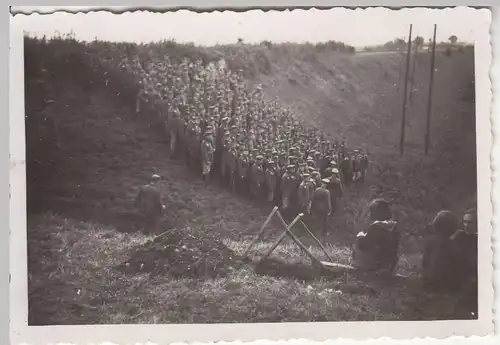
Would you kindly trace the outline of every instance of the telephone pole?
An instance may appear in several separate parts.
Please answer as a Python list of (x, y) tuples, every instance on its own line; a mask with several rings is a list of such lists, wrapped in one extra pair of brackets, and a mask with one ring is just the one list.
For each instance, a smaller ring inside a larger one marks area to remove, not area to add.
[(435, 58), (436, 36), (437, 26), (435, 23), (434, 27), (433, 42), (432, 48), (431, 65), (430, 75), (429, 90), (428, 96), (427, 113), (426, 129), (425, 138), (425, 155), (429, 154), (428, 153), (430, 142), (430, 134), (431, 112), (432, 101), (433, 83), (435, 67)]
[(405, 77), (404, 86), (403, 104), (402, 115), (401, 127), (400, 146), (400, 154), (403, 155), (404, 151), (405, 132), (406, 120), (406, 107), (408, 88), (408, 81), (410, 66), (411, 45), (412, 43), (411, 39), (412, 33), (412, 24), (410, 24), (408, 43), (407, 57)]

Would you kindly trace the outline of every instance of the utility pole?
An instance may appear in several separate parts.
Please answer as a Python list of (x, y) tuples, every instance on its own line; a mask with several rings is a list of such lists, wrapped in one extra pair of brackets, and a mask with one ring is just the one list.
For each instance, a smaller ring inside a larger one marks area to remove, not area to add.
[(425, 140), (425, 155), (429, 154), (428, 153), (430, 142), (430, 134), (431, 112), (432, 101), (433, 83), (435, 67), (435, 59), (436, 37), (437, 26), (435, 23), (434, 27), (433, 42), (432, 48), (431, 65), (430, 75), (429, 90), (428, 96), (427, 113), (426, 129)]
[(416, 45), (415, 43), (413, 51), (414, 49), (412, 68), (409, 80), (410, 80), (410, 84), (409, 103), (411, 107), (413, 104), (413, 98), (415, 79), (414, 81), (415, 76), (416, 66), (418, 58), (418, 48), (419, 48), (417, 44)]
[(403, 105), (402, 114), (401, 128), (400, 145), (400, 154), (403, 155), (404, 151), (405, 132), (406, 120), (406, 107), (408, 88), (408, 81), (410, 66), (411, 45), (412, 43), (411, 39), (412, 33), (412, 24), (410, 24), (407, 55), (406, 69), (404, 85)]

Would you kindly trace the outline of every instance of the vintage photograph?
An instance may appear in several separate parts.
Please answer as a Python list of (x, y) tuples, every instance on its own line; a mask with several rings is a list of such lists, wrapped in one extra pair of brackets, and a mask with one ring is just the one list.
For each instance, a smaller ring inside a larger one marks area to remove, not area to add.
[[(26, 180), (28, 325), (172, 324), (301, 322), (478, 320), (478, 252), (491, 249), (478, 244), (478, 233), (491, 231), (490, 219), (477, 220), (483, 204), (490, 208), (489, 194), (481, 194), (487, 204), (478, 203), (478, 136), (491, 134), (477, 131), (478, 115), (489, 121), (490, 111), (477, 113), (475, 10), (466, 7), (428, 10), (348, 9), (224, 12), (165, 11), (161, 12), (16, 14), (13, 19), (23, 31)], [(491, 276), (482, 280), (491, 285)]]

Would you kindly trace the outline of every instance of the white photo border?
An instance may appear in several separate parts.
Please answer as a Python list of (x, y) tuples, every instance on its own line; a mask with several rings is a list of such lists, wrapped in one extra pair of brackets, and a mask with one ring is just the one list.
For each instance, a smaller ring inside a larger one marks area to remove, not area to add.
[[(27, 257), (26, 224), (26, 186), (24, 126), (24, 105), (23, 30), (11, 20), (9, 81), (10, 91), (9, 123), (10, 165), (10, 268), (11, 272), (10, 303), (11, 339), (12, 343), (46, 344), (59, 342), (84, 343), (142, 343), (149, 342), (160, 343), (183, 342), (242, 341), (296, 339), (305, 339), (318, 341), (327, 340), (339, 336), (343, 339), (364, 339), (385, 338), (400, 339), (459, 336), (484, 335), (491, 332), (493, 292), (492, 279), (493, 275), (492, 227), (492, 175), (490, 167), (490, 156), (493, 145), (492, 124), (494, 120), (490, 118), (492, 99), (492, 86), (490, 78), (490, 69), (492, 62), (492, 48), (490, 44), (490, 32), (491, 13), (487, 10), (477, 10), (483, 14), (485, 23), (475, 28), (476, 109), (478, 190), (479, 227), (483, 230), (479, 234), (480, 247), (490, 249), (479, 253), (479, 320), (431, 321), (359, 322), (276, 323), (179, 325), (114, 325), (70, 326), (27, 326)], [(422, 8), (413, 11), (426, 11)]]

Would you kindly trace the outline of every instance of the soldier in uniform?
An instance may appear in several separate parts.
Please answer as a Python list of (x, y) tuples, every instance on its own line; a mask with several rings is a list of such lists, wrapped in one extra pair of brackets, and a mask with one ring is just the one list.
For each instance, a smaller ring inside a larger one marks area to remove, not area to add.
[(315, 216), (319, 218), (321, 226), (321, 231), (323, 236), (325, 236), (327, 232), (328, 222), (328, 218), (331, 214), (332, 210), (330, 193), (327, 188), (330, 181), (327, 179), (323, 179), (320, 187), (316, 188), (313, 195), (312, 200), (312, 211)]
[(357, 182), (361, 176), (361, 174), (359, 162), (359, 154), (357, 149), (356, 151), (355, 149), (354, 154), (351, 159), (351, 163), (353, 175), (352, 181), (355, 182)]
[(238, 168), (237, 170), (238, 162), (238, 158), (239, 154), (236, 142), (232, 140), (228, 154), (228, 158), (227, 163), (228, 167), (229, 181), (230, 190), (234, 193), (236, 192), (236, 183), (238, 176)]
[(306, 173), (307, 169), (307, 164), (305, 163), (299, 163), (298, 176), (300, 180), (302, 180), (302, 176)]
[(220, 152), (220, 174), (222, 178), (223, 182), (227, 182), (229, 177), (228, 174), (229, 166), (228, 166), (230, 158), (230, 143), (231, 139), (229, 130), (226, 130), (223, 135), (223, 137), (221, 141)]
[(265, 171), (266, 182), (267, 196), (267, 201), (269, 202), (273, 202), (275, 198), (275, 191), (277, 183), (277, 174), (278, 172), (276, 168), (275, 163), (273, 160), (269, 160), (268, 159), (267, 164)]
[(157, 183), (160, 179), (160, 175), (154, 174), (151, 178), (150, 183), (139, 187), (139, 191), (135, 199), (134, 205), (144, 217), (147, 223), (155, 232), (158, 228), (159, 222), (163, 214), (165, 207), (162, 203), (161, 199), (161, 195), (157, 188)]
[(238, 160), (238, 164), (237, 168), (238, 172), (238, 188), (241, 192), (245, 194), (248, 190), (249, 186), (248, 187), (249, 181), (248, 176), (250, 164), (250, 160), (249, 153), (248, 151), (243, 151)]
[(345, 157), (340, 164), (339, 168), (340, 171), (343, 184), (347, 185), (351, 183), (353, 179), (352, 163), (349, 157)]
[(287, 165), (286, 171), (283, 175), (281, 179), (281, 208), (284, 210), (288, 210), (290, 207), (293, 190), (296, 186), (295, 176), (294, 171), (294, 165)]
[(333, 167), (332, 174), (328, 179), (330, 181), (327, 187), (330, 193), (332, 209), (332, 214), (336, 213), (338, 200), (341, 199), (343, 193), (342, 192), (341, 182), (340, 180), (339, 173), (338, 169), (334, 168)]
[(213, 133), (211, 129), (212, 128), (208, 128), (204, 135), (202, 142), (201, 148), (202, 160), (202, 172), (203, 178), (206, 182), (209, 180), (211, 169), (212, 171), (212, 165), (214, 157), (214, 147), (212, 135)]
[(193, 159), (194, 155), (192, 142), (196, 140), (196, 136), (195, 127), (196, 125), (193, 118), (189, 118), (187, 123), (186, 126), (186, 132), (185, 136), (186, 140), (186, 157), (185, 155), (186, 163), (187, 167), (190, 168), (192, 167)]
[(302, 181), (299, 186), (298, 189), (298, 203), (300, 212), (304, 213), (305, 214), (310, 214), (311, 210), (311, 206), (310, 183), (310, 175), (307, 173), (303, 173), (302, 176)]
[(311, 179), (313, 182), (314, 189), (313, 190), (311, 194), (311, 196), (315, 189), (321, 186), (321, 181), (322, 179), (319, 171), (315, 170), (314, 169), (311, 173)]
[(170, 108), (169, 113), (170, 117), (168, 121), (169, 125), (168, 124), (170, 135), (170, 154), (172, 158), (177, 151), (178, 137), (178, 132), (180, 124), (181, 119), (181, 115), (178, 106), (178, 100), (174, 99), (174, 102)]
[[(262, 164), (263, 156), (257, 155), (252, 165), (251, 170), (252, 188), (251, 192), (253, 197), (258, 199), (262, 195), (263, 187), (263, 183), (265, 178), (264, 174), (264, 170)], [(256, 151), (255, 153), (257, 153), (257, 149)]]
[(360, 159), (360, 169), (361, 173), (360, 180), (363, 184), (364, 183), (366, 175), (368, 168), (368, 164), (369, 164), (368, 160), (368, 156), (365, 154), (363, 154)]

